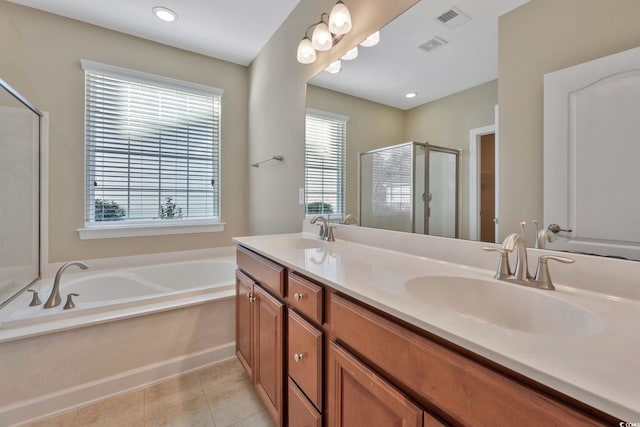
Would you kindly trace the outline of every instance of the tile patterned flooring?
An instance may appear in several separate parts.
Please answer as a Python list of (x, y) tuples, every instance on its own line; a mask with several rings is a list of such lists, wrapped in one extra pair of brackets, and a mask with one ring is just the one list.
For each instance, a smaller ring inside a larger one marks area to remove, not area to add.
[(141, 389), (125, 393), (49, 418), (28, 425), (28, 427), (172, 427), (275, 427), (236, 358)]

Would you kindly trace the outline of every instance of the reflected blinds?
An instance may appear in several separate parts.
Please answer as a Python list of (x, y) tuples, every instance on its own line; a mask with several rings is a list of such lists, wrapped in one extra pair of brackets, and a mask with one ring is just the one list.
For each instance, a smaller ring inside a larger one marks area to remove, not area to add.
[(306, 122), (305, 167), (305, 206), (307, 215), (338, 213), (344, 213), (345, 162), (346, 152), (346, 127), (348, 118), (307, 109)]
[(103, 221), (172, 219), (185, 218), (219, 218), (219, 189), (218, 185), (221, 100), (222, 91), (211, 88), (210, 93), (199, 88), (191, 90), (189, 82), (181, 85), (160, 77), (156, 80), (139, 76), (143, 73), (122, 74), (86, 66), (84, 62), (85, 79), (86, 223), (94, 223)]
[(412, 207), (412, 182), (413, 176), (412, 157), (412, 144), (405, 144), (369, 153), (372, 157), (371, 180), (372, 184), (372, 215), (392, 215), (410, 212)]

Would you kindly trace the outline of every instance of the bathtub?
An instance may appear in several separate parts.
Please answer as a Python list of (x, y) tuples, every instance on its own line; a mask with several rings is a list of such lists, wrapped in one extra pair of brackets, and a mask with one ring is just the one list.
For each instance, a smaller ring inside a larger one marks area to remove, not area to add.
[[(118, 313), (128, 317), (137, 314), (143, 314), (160, 309), (170, 309), (183, 302), (193, 300), (198, 301), (234, 295), (234, 285), (235, 257), (220, 257), (212, 259), (153, 265), (115, 270), (77, 272), (71, 269), (66, 271), (60, 283), (61, 304), (55, 308), (43, 309), (41, 305), (29, 307), (31, 294), (24, 294), (0, 312), (0, 331), (29, 326), (33, 333), (39, 324), (50, 330), (52, 326), (69, 327), (71, 322), (61, 324), (55, 323), (66, 320), (83, 318), (91, 323), (91, 315), (98, 321), (121, 317)], [(37, 285), (38, 293), (43, 304), (50, 294), (53, 284), (53, 277)], [(67, 295), (73, 293), (79, 294), (72, 299), (77, 307), (67, 310), (62, 309)], [(109, 313), (113, 316), (104, 316)]]
[[(233, 357), (235, 353), (235, 258), (231, 249), (219, 257), (203, 260), (125, 268), (117, 270), (98, 270), (97, 261), (94, 268), (84, 271), (70, 269), (65, 272), (60, 287), (63, 302), (56, 308), (29, 307), (30, 294), (23, 294), (0, 311), (0, 376), (7, 387), (0, 388), (0, 425), (20, 424), (69, 410), (106, 397), (143, 387)], [(43, 304), (51, 291), (53, 278), (36, 285)], [(75, 309), (63, 310), (64, 301), (68, 293), (77, 293)]]

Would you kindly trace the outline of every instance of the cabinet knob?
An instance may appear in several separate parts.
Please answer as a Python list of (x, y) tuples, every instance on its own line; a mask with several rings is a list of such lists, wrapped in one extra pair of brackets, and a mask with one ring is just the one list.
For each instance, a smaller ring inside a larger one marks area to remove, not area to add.
[(250, 302), (254, 302), (256, 299), (252, 292), (251, 292), (247, 294), (247, 298), (249, 301)]
[(295, 362), (299, 362), (302, 361), (303, 357), (303, 354), (301, 353), (296, 353), (295, 352), (294, 357)]
[(299, 293), (294, 293), (294, 299), (299, 302), (300, 301), (303, 299), (303, 294)]

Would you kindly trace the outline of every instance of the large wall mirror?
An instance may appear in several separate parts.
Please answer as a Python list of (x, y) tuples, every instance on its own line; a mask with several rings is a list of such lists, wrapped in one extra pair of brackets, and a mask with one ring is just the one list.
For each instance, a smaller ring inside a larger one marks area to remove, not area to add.
[(0, 309), (39, 278), (39, 168), (40, 122), (41, 113), (31, 104), (0, 78)]
[[(527, 220), (527, 244), (532, 247), (538, 243), (538, 235), (531, 230), (537, 225), (541, 231), (547, 229), (542, 212), (543, 198), (528, 190), (528, 185), (542, 187), (542, 148), (539, 155), (519, 160), (535, 163), (533, 167), (539, 175), (533, 182), (518, 182), (523, 191), (516, 198), (513, 191), (501, 195), (499, 189), (514, 185), (498, 185), (498, 177), (502, 169), (501, 180), (514, 182), (521, 177), (507, 177), (513, 170), (513, 165), (500, 164), (500, 144), (512, 143), (495, 137), (501, 117), (499, 102), (499, 58), (498, 17), (513, 11), (520, 12), (528, 0), (455, 1), (423, 0), (380, 30), (380, 43), (372, 47), (359, 47), (356, 59), (341, 61), (341, 70), (336, 73), (322, 71), (307, 83), (307, 108), (348, 116), (345, 212), (356, 213), (361, 212), (358, 154), (412, 141), (457, 150), (461, 154), (457, 184), (459, 205), (458, 238), (498, 243), (508, 233), (521, 231), (518, 223), (521, 215)], [(527, 202), (538, 207), (535, 213), (518, 215), (518, 221), (500, 222), (500, 206), (521, 204), (526, 197)], [(553, 246), (553, 235), (541, 243), (548, 249), (565, 249)], [(602, 249), (588, 251), (600, 255), (617, 255), (607, 252), (606, 245)], [(420, 197), (406, 196), (406, 202), (419, 203)], [(527, 55), (527, 46), (522, 46), (522, 55)], [(425, 203), (429, 203), (431, 197), (422, 197)], [(542, 84), (538, 90), (542, 96)]]

